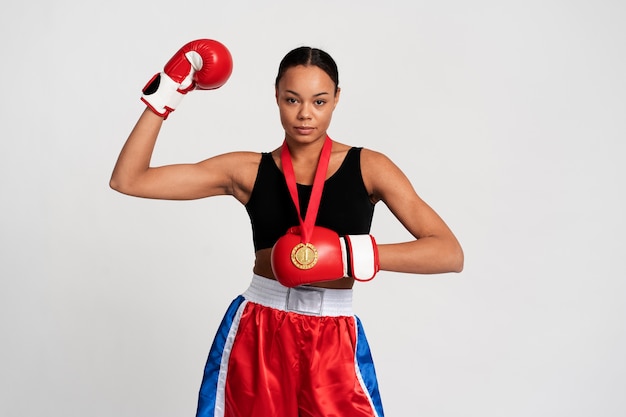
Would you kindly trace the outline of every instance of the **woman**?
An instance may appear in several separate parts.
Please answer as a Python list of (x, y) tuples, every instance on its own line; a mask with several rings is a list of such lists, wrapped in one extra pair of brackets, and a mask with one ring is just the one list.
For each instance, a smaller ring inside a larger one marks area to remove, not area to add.
[[(418, 196), (404, 173), (382, 153), (346, 145), (329, 139), (327, 132), (340, 97), (337, 67), (332, 58), (322, 50), (302, 46), (290, 52), (281, 60), (275, 86), (276, 100), (285, 135), (282, 145), (268, 153), (236, 152), (215, 156), (198, 163), (151, 167), (150, 160), (161, 125), (183, 94), (195, 88), (217, 88), (226, 81), (231, 70), (218, 64), (229, 59), (228, 51), (203, 39), (183, 47), (144, 89), (143, 101), (148, 105), (123, 147), (111, 179), (111, 188), (128, 195), (161, 199), (193, 199), (230, 194), (245, 206), (251, 218), (256, 256), (250, 288), (233, 301), (219, 329), (209, 355), (200, 394), (198, 416), (383, 416), (374, 368), (362, 327), (352, 311), (352, 288), (359, 271), (366, 270), (362, 278), (370, 280), (378, 270), (425, 274), (462, 271), (463, 249), (442, 219)], [(338, 264), (343, 274), (326, 276), (314, 267), (299, 265), (278, 249), (282, 237), (295, 233), (300, 239), (313, 218), (317, 230), (329, 230), (336, 234), (326, 239), (340, 256), (319, 255), (320, 264), (332, 258), (333, 268)], [(374, 205), (382, 201), (415, 239), (408, 242), (377, 245), (374, 239), (366, 239), (365, 246), (348, 242), (369, 234)], [(294, 281), (294, 264), (305, 274)]]

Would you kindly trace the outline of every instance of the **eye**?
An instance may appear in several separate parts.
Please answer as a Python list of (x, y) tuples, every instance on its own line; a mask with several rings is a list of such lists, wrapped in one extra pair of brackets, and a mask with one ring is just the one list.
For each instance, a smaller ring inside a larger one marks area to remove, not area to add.
[(326, 102), (326, 100), (319, 99), (314, 101), (317, 106), (321, 106), (325, 104)]
[(294, 104), (298, 102), (297, 98), (289, 97), (285, 99), (286, 103), (290, 104)]

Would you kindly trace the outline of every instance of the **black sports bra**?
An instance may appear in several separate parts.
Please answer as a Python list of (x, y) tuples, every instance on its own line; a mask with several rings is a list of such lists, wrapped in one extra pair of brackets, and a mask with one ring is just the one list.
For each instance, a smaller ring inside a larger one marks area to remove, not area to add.
[[(342, 236), (349, 234), (369, 234), (375, 206), (370, 199), (362, 179), (360, 161), (361, 148), (352, 147), (348, 152), (338, 170), (325, 182), (317, 218), (316, 225), (330, 228)], [(249, 201), (245, 206), (251, 221), (255, 251), (272, 247), (279, 238), (284, 235), (289, 227), (299, 225), (298, 215), (289, 193), (284, 176), (273, 160), (271, 153), (263, 153), (254, 186)], [(308, 206), (312, 186), (297, 184), (300, 208), (304, 216)]]

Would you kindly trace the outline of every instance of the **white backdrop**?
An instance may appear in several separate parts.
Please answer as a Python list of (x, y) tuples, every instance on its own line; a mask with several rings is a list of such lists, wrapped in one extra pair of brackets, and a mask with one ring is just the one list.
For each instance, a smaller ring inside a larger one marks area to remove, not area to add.
[[(203, 366), (215, 329), (230, 300), (248, 285), (252, 265), (251, 231), (245, 211), (234, 199), (225, 197), (188, 202), (149, 201), (127, 197), (108, 189), (108, 180), (120, 148), (142, 110), (139, 91), (181, 45), (192, 39), (209, 37), (227, 44), (236, 62), (230, 82), (219, 91), (191, 93), (164, 125), (154, 163), (191, 162), (230, 150), (269, 151), (280, 144), (282, 134), (273, 96), (273, 82), (279, 60), (290, 49), (305, 44), (324, 48), (338, 60), (343, 93), (330, 133), (337, 140), (382, 151), (403, 168), (422, 197), (438, 211), (456, 233), (466, 252), (466, 269), (461, 275), (415, 276), (382, 272), (373, 282), (356, 286), (356, 307), (370, 338), (387, 416), (573, 417), (626, 415), (626, 313), (624, 272), (626, 115), (626, 5), (619, 0), (421, 1), (214, 2), (33, 0), (4, 6), (0, 19), (0, 192), (0, 416), (100, 417), (193, 416)], [(373, 231), (380, 242), (393, 242), (407, 237), (383, 205), (377, 206)]]

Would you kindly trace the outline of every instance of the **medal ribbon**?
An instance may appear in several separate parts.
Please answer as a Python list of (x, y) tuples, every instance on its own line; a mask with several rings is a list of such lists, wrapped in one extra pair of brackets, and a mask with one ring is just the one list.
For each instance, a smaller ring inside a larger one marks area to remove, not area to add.
[(282, 168), (291, 197), (295, 205), (301, 228), (301, 234), (303, 243), (309, 243), (314, 229), (328, 166), (331, 152), (332, 144), (331, 139), (327, 136), (324, 143), (317, 166), (309, 202), (304, 220), (301, 215), (295, 175), (289, 150), (286, 141), (282, 144), (281, 154)]

